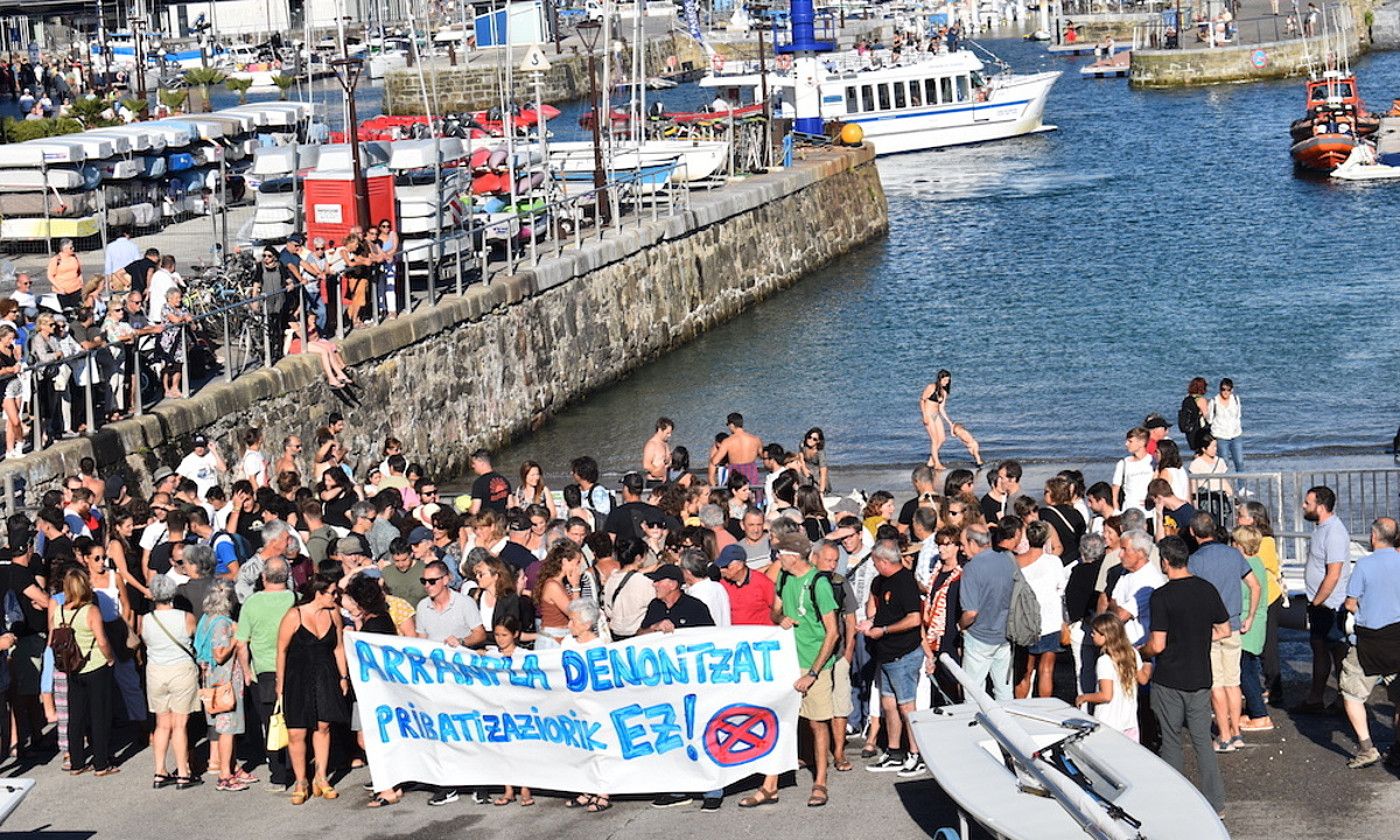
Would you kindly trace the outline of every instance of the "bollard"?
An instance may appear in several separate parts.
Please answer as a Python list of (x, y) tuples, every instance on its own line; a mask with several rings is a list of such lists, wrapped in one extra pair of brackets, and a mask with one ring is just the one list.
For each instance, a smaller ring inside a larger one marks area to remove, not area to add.
[(336, 322), (336, 336), (337, 340), (343, 340), (345, 332), (344, 327), (344, 318), (343, 299), (339, 289), (339, 283), (337, 283), (336, 293), (334, 296), (335, 300)]
[(140, 360), (139, 337), (132, 342), (132, 378), (131, 389), (133, 396), (131, 409), (134, 416), (142, 416), (144, 412), (143, 397), (140, 385)]
[[(263, 360), (263, 366), (270, 368), (272, 364), (271, 337), (270, 330), (267, 326), (267, 319), (264, 313), (263, 346), (264, 353)], [(268, 302), (265, 299), (264, 306), (266, 307)]]
[(31, 392), (33, 396), (32, 402), (33, 420), (32, 430), (33, 442), (33, 451), (38, 453), (42, 448), (42, 420), (41, 407), (42, 399), (40, 389), (40, 380), (36, 369)]
[(189, 361), (190, 353), (190, 327), (186, 325), (181, 327), (180, 339), (181, 345), (181, 388), (182, 398), (188, 399), (191, 393)]
[(462, 297), (464, 283), (463, 272), (462, 238), (459, 233), (455, 238), (456, 247), (455, 252), (456, 278), (456, 293), (458, 297)]
[(85, 412), (87, 434), (92, 434), (96, 431), (93, 395), (93, 368), (90, 350), (84, 361), (85, 380), (84, 390)]

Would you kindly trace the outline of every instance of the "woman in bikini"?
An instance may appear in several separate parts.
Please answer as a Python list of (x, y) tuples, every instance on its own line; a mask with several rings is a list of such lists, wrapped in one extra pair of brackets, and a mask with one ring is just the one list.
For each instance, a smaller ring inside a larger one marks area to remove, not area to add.
[(939, 453), (949, 434), (964, 443), (978, 468), (983, 464), (978, 443), (971, 433), (960, 424), (955, 423), (948, 417), (946, 406), (951, 388), (951, 372), (942, 368), (937, 374), (934, 382), (926, 386), (921, 395), (920, 406), (922, 420), (930, 439), (930, 456), (926, 465), (936, 470), (943, 470)]

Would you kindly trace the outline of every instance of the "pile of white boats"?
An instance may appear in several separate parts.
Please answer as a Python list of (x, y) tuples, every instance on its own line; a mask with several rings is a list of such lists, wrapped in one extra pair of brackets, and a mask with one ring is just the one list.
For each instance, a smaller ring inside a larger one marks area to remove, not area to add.
[(129, 228), (146, 233), (193, 215), (210, 213), (223, 196), (225, 184), (236, 189), (235, 175), (247, 167), (257, 146), (287, 142), (311, 115), (311, 107), (301, 103), (283, 102), (241, 106), (210, 113), (104, 128), (0, 146), (0, 242), (23, 242), (66, 237), (80, 239), (101, 235), (111, 228)]

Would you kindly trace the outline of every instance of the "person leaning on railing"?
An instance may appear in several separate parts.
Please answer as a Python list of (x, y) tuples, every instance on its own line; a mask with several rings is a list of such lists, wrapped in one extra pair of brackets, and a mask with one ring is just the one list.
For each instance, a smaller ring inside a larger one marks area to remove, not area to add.
[(46, 446), (54, 439), (61, 436), (59, 404), (61, 387), (59, 383), (60, 367), (57, 363), (62, 359), (63, 353), (57, 333), (57, 319), (52, 312), (42, 312), (37, 317), (34, 330), (28, 341), (29, 367), (35, 371), (37, 387), (33, 396), (39, 413), (38, 421), (45, 434), (42, 445)]
[(3, 390), (3, 406), (6, 434), (5, 458), (22, 457), (24, 435), (20, 407), (23, 389), (20, 374), (22, 370), (20, 351), (16, 343), (17, 333), (14, 327), (7, 323), (0, 323), (0, 386)]
[[(83, 354), (69, 362), (73, 373), (73, 383), (80, 389), (97, 386), (98, 361), (94, 354), (106, 347), (106, 339), (101, 327), (96, 323), (93, 309), (85, 305), (75, 309), (70, 325), (70, 336)], [(109, 398), (105, 393), (93, 395), (94, 417), (105, 416)], [(76, 431), (80, 434), (89, 431), (85, 398), (82, 402), (83, 409), (76, 423)]]
[(166, 290), (165, 305), (162, 310), (162, 326), (157, 355), (164, 364), (161, 376), (166, 398), (180, 398), (184, 396), (182, 378), (185, 358), (188, 348), (185, 334), (194, 317), (183, 305), (183, 291), (176, 286)]

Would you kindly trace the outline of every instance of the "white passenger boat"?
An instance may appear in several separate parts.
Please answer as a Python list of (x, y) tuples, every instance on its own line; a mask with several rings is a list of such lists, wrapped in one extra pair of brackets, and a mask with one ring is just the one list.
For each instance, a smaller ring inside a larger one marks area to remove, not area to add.
[[(963, 821), (973, 820), (998, 840), (1155, 840), (1159, 838), (1189, 838), (1193, 840), (1228, 840), (1229, 835), (1213, 808), (1190, 782), (1146, 748), (1057, 699), (1043, 698), (996, 703), (945, 654), (939, 660), (961, 682), (969, 702), (910, 714), (911, 732), (936, 782), (956, 804)], [(964, 824), (961, 836), (969, 837)]]
[[(847, 52), (819, 58), (820, 115), (823, 119), (858, 124), (878, 154), (891, 154), (990, 141), (1055, 129), (1042, 123), (1049, 91), (1061, 73), (1014, 74), (1004, 65), (992, 73), (969, 48), (951, 52), (894, 54), (888, 51)], [(730, 104), (758, 100), (762, 81), (757, 71), (728, 74), (722, 70), (701, 80), (700, 86), (715, 89)], [(792, 71), (777, 71), (768, 73), (769, 93), (784, 104), (777, 111), (784, 114), (797, 98), (797, 75)]]

